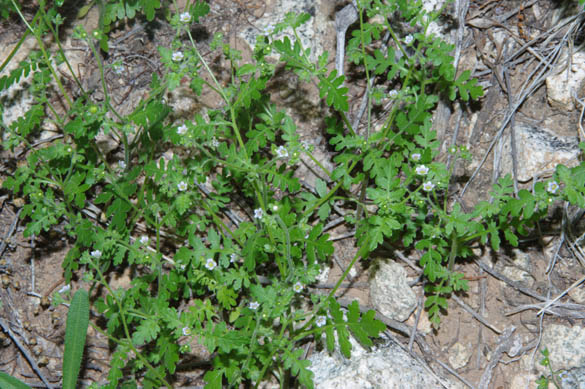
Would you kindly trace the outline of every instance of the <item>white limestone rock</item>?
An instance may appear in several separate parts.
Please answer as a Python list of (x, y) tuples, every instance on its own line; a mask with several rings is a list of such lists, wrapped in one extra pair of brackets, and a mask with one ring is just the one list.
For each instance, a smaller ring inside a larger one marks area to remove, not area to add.
[(457, 342), (453, 346), (449, 351), (449, 355), (448, 359), (451, 366), (452, 367), (457, 370), (466, 366), (470, 359), (472, 354), (473, 349), (471, 344), (464, 345), (464, 344)]
[(538, 386), (536, 382), (539, 378), (537, 375), (525, 372), (523, 372), (514, 376), (511, 381), (510, 388), (520, 388), (533, 389), (537, 389)]
[(417, 299), (415, 294), (409, 286), (407, 282), (407, 275), (405, 270), (399, 263), (379, 261), (378, 263), (379, 267), (374, 272), (373, 276), (370, 281), (370, 298), (373, 305), (379, 312), (388, 317), (402, 322), (407, 320), (417, 306)]
[[(522, 182), (527, 182), (535, 177), (539, 177), (546, 171), (552, 172), (559, 163), (570, 167), (577, 161), (580, 154), (580, 150), (578, 146), (579, 141), (577, 136), (559, 136), (552, 131), (546, 128), (540, 128), (517, 122), (515, 128), (515, 134), (517, 153), (517, 168), (518, 180)], [(512, 174), (512, 164), (510, 140), (510, 132), (506, 131), (502, 156), (501, 171), (502, 175), (508, 174)]]
[[(248, 43), (251, 48), (255, 48), (256, 38), (258, 35), (269, 31), (274, 25), (283, 20), (285, 15), (290, 12), (297, 14), (306, 13), (311, 14), (311, 19), (297, 30), (303, 47), (311, 49), (310, 57), (311, 61), (316, 61), (318, 57), (322, 54), (325, 40), (334, 39), (326, 34), (328, 23), (333, 23), (319, 12), (321, 5), (321, 0), (272, 0), (273, 6), (267, 7), (267, 11), (255, 23), (256, 28), (251, 26), (240, 33), (240, 37), (244, 39)], [(279, 34), (274, 37), (280, 40), (283, 35)], [(289, 35), (292, 36), (292, 32), (288, 30)]]
[[(567, 327), (562, 325), (554, 324), (550, 324), (544, 328), (540, 349), (548, 348), (549, 354), (549, 358), (554, 369), (559, 370), (585, 369), (585, 328), (578, 326)], [(535, 368), (542, 374), (549, 374), (549, 370), (540, 364), (540, 358), (535, 358)]]
[(310, 367), (314, 374), (315, 389), (371, 389), (375, 388), (386, 389), (400, 389), (404, 388), (417, 389), (440, 388), (464, 388), (460, 383), (437, 377), (398, 345), (392, 341), (388, 341), (374, 348), (370, 351), (366, 350), (351, 337), (352, 353), (351, 359), (347, 359), (336, 350), (331, 355), (325, 351), (313, 355), (309, 358), (312, 363)]
[(576, 303), (581, 304), (585, 304), (585, 290), (582, 285), (578, 287), (570, 290), (569, 290), (568, 294)]
[(573, 94), (580, 95), (580, 89), (584, 86), (585, 76), (585, 53), (581, 52), (573, 53), (570, 63), (570, 69), (567, 71), (568, 62), (566, 53), (564, 62), (560, 62), (561, 66), (558, 67), (558, 72), (546, 78), (547, 94), (548, 101), (551, 106), (567, 111), (571, 111), (575, 109)]
[(528, 286), (532, 286), (534, 279), (531, 274), (532, 266), (529, 254), (517, 249), (513, 250), (514, 255), (512, 259), (512, 264), (510, 264), (505, 261), (500, 261), (496, 263), (496, 269), (511, 280), (521, 282)]

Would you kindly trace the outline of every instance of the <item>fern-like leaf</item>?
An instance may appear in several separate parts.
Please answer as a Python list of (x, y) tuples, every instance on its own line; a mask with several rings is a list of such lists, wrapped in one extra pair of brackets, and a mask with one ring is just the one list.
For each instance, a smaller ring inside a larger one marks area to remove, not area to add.
[[(384, 331), (386, 327), (383, 323), (375, 318), (375, 311), (370, 310), (361, 316), (359, 305), (357, 301), (353, 301), (348, 307), (347, 320), (345, 320), (339, 304), (335, 300), (331, 299), (329, 305), (329, 310), (337, 331), (337, 335), (341, 353), (346, 357), (350, 359), (352, 346), (349, 340), (350, 331), (353, 336), (363, 345), (370, 348), (373, 344), (370, 337), (378, 337), (380, 332)], [(334, 347), (333, 329), (326, 328), (326, 342), (327, 348), (331, 351)]]
[(319, 82), (320, 98), (324, 98), (326, 95), (326, 103), (331, 106), (340, 111), (346, 112), (349, 110), (349, 106), (347, 96), (348, 88), (343, 86), (345, 78), (344, 76), (337, 77), (337, 71), (333, 70), (327, 77), (321, 77)]

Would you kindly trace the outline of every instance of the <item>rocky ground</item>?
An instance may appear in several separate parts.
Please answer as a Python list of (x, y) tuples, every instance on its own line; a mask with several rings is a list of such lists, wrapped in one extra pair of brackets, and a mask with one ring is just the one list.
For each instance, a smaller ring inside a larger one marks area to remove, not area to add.
[[(470, 283), (469, 293), (452, 298), (440, 329), (433, 331), (421, 306), (422, 296), (417, 253), (383, 252), (367, 266), (360, 266), (352, 277), (353, 285), (339, 296), (344, 299), (358, 299), (361, 305), (374, 307), (382, 316), (399, 322), (372, 351), (359, 348), (351, 360), (310, 350), (318, 388), (415, 387), (535, 388), (538, 377), (543, 373), (540, 350), (548, 347), (554, 371), (562, 371), (562, 388), (585, 387), (585, 292), (583, 288), (585, 257), (582, 250), (583, 221), (579, 210), (560, 207), (541, 228), (540, 235), (521, 242), (520, 248), (498, 251), (475, 249), (476, 259), (458, 265)], [(472, 163), (456, 166), (462, 203), (470, 207), (479, 199), (487, 199), (494, 180), (515, 170), (520, 188), (531, 188), (536, 181), (551, 177), (557, 163), (573, 166), (579, 163), (579, 141), (585, 140), (582, 126), (585, 67), (583, 15), (573, 2), (502, 0), (476, 1), (458, 0), (447, 8), (451, 20), (435, 29), (455, 45), (459, 70), (470, 69), (487, 92), (479, 101), (469, 105), (440, 103), (433, 120), (445, 150), (452, 144), (467, 145), (474, 157)], [(24, 200), (0, 191), (0, 300), (0, 325), (11, 328), (11, 336), (0, 330), (0, 369), (28, 382), (40, 382), (39, 377), (31, 368), (15, 342), (20, 344), (50, 381), (59, 382), (67, 307), (48, 305), (48, 299), (64, 286), (60, 264), (71, 243), (58, 231), (24, 240), (19, 216)], [(256, 35), (288, 11), (309, 12), (313, 17), (301, 34), (316, 54), (325, 50), (336, 53), (335, 16), (350, 2), (319, 0), (211, 0), (211, 14), (198, 26), (200, 46), (204, 49), (215, 32), (223, 31), (247, 59)], [(170, 43), (174, 31), (162, 24), (153, 35), (138, 22), (116, 31), (109, 62), (122, 61), (128, 72), (106, 74), (119, 112), (128, 113), (146, 91), (151, 72), (162, 72), (156, 47)], [(314, 157), (331, 167), (331, 152), (319, 128), (323, 114), (316, 87), (301, 85), (295, 75), (284, 72), (269, 90), (276, 102), (286, 107), (297, 123), (304, 139), (315, 146)], [(107, 374), (109, 349), (106, 338), (90, 329), (83, 383), (103, 382)], [(351, 232), (342, 223), (329, 231), (336, 244), (336, 257), (329, 272), (329, 282), (335, 282), (357, 249)], [(93, 98), (100, 100), (100, 89), (94, 76), (97, 67), (87, 49), (68, 39), (64, 47), (86, 87), (94, 86)], [(177, 119), (220, 103), (212, 93), (199, 98), (180, 88), (167, 98)], [(26, 28), (16, 21), (0, 24), (0, 63), (5, 59)], [(0, 98), (5, 107), (4, 122), (14, 120), (30, 102), (16, 90)], [(358, 111), (365, 86), (346, 65), (352, 115)], [(185, 376), (185, 386), (202, 384), (205, 363), (186, 366), (177, 374)], [(3, 150), (0, 155), (0, 179), (7, 177), (23, 156)], [(94, 8), (80, 22), (89, 30), (97, 25), (97, 12)], [(35, 45), (30, 38), (12, 61), (18, 63)], [(308, 160), (299, 170), (309, 183), (315, 179)], [(100, 140), (106, 148), (116, 149), (117, 145), (105, 136)], [(60, 135), (49, 128), (44, 129), (43, 139)], [(206, 53), (220, 71), (225, 64), (213, 61), (214, 52)], [(113, 281), (125, 286), (129, 280), (122, 275)], [(431, 8), (441, 1), (424, 1)], [(75, 93), (73, 81), (65, 85)]]

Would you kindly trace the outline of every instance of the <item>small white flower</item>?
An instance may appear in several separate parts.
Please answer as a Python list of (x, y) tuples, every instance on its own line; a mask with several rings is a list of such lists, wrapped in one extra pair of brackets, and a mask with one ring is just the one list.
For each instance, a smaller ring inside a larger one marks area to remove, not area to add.
[(118, 164), (119, 168), (124, 169), (126, 168), (126, 163), (123, 161), (119, 161)]
[(327, 321), (326, 316), (317, 316), (315, 323), (317, 327), (321, 327), (325, 325)]
[(182, 271), (184, 271), (186, 269), (186, 265), (185, 264), (181, 264), (177, 267)]
[(58, 290), (59, 295), (60, 294), (62, 294), (68, 292), (71, 288), (71, 287), (68, 283), (67, 285), (65, 285), (61, 288)]
[(310, 144), (306, 141), (301, 141), (301, 147), (306, 151), (310, 151)]
[(184, 191), (186, 190), (188, 186), (186, 182), (182, 181), (180, 182), (179, 182), (177, 186), (179, 191)]
[(423, 190), (428, 191), (426, 192), (433, 190), (435, 186), (431, 181), (426, 181), (428, 182), (423, 183)]
[(276, 153), (279, 158), (284, 158), (288, 157), (288, 152), (286, 148), (282, 146), (280, 146), (276, 149)]
[(182, 135), (184, 135), (187, 131), (188, 129), (186, 125), (184, 124), (177, 128), (177, 134)]
[(212, 147), (217, 148), (220, 144), (218, 140), (217, 140), (214, 136), (211, 141), (211, 143)]
[(279, 210), (279, 206), (277, 204), (273, 204), (271, 208), (273, 212), (277, 212)]
[(117, 75), (121, 75), (124, 71), (125, 70), (123, 65), (121, 64), (116, 64), (113, 66), (113, 70)]
[(556, 194), (557, 190), (558, 192), (559, 187), (558, 183), (555, 181), (548, 182), (546, 191), (552, 194)]
[(217, 267), (217, 263), (211, 258), (208, 258), (205, 265), (206, 268), (211, 271)]
[(271, 34), (274, 30), (274, 26), (270, 25), (268, 25), (263, 28), (264, 33), (268, 35), (269, 34)]
[(300, 293), (303, 289), (303, 285), (299, 282), (298, 282), (293, 285), (293, 289), (295, 293)]
[(93, 257), (97, 259), (101, 258), (102, 254), (103, 253), (99, 250), (93, 250), (95, 251), (91, 251), (90, 254)]
[(250, 309), (255, 310), (259, 308), (260, 304), (258, 302), (254, 301), (252, 302), (250, 302), (248, 306)]
[(425, 175), (429, 172), (429, 168), (424, 165), (418, 165), (415, 170), (418, 175)]
[(180, 62), (184, 57), (183, 53), (181, 51), (177, 51), (172, 54), (172, 61), (176, 62)]
[(139, 242), (143, 245), (147, 245), (149, 242), (149, 238), (147, 236), (143, 235), (142, 235), (139, 240)]
[(191, 329), (188, 327), (183, 327), (182, 330), (182, 332), (184, 336), (188, 336), (191, 335)]
[(260, 208), (258, 208), (254, 210), (254, 218), (257, 219), (262, 219), (263, 215), (263, 210)]
[(230, 263), (235, 263), (237, 261), (238, 257), (236, 253), (232, 253), (230, 256)]
[(421, 154), (419, 153), (413, 153), (411, 156), (412, 160), (416, 162), (420, 160), (421, 158)]
[(406, 45), (410, 45), (413, 41), (414, 40), (413, 36), (409, 34), (410, 35), (407, 35), (404, 39), (404, 41)]
[(398, 96), (398, 91), (396, 90), (391, 90), (388, 94), (390, 98), (394, 99), (395, 98)]
[(185, 23), (189, 23), (191, 20), (191, 16), (189, 12), (184, 12), (180, 14), (179, 18), (180, 22)]

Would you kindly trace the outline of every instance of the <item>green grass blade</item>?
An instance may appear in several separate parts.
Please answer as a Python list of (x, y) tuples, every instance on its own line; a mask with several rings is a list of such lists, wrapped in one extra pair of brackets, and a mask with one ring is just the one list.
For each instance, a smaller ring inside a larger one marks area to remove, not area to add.
[(88, 292), (83, 289), (79, 289), (74, 296), (69, 309), (65, 337), (65, 349), (63, 361), (63, 389), (75, 389), (77, 386), (77, 381), (84, 349), (89, 321), (89, 305)]
[(30, 387), (19, 380), (1, 371), (0, 372), (0, 387), (4, 389), (30, 389)]

